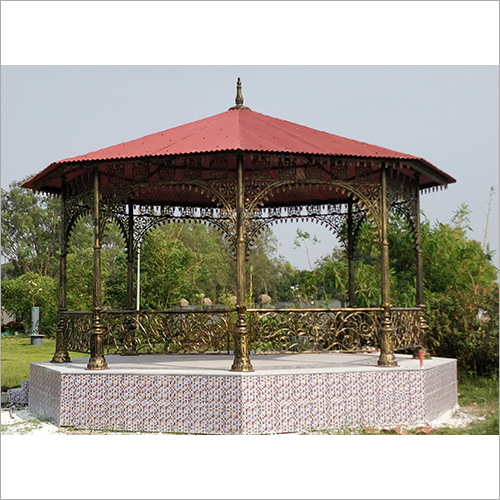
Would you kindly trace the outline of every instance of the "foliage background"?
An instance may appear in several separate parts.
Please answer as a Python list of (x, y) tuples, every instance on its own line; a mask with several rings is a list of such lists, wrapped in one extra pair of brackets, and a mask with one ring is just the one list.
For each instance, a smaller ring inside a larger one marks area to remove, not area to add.
[[(478, 242), (467, 237), (470, 211), (464, 203), (456, 210), (451, 222), (431, 224), (422, 213), (421, 233), (424, 273), (424, 290), (429, 331), (428, 343), (432, 355), (457, 358), (460, 371), (472, 374), (498, 376), (498, 271), (492, 264), (492, 252)], [(19, 187), (22, 181), (13, 183), (8, 191), (2, 190), (2, 254), (7, 262), (2, 265), (2, 305), (29, 327), (31, 306), (40, 306), (40, 331), (48, 337), (53, 336), (57, 320), (57, 299), (60, 226), (58, 214), (60, 207), (58, 199), (34, 194)], [(182, 297), (194, 305), (200, 305), (203, 298), (208, 297), (215, 303), (226, 304), (236, 291), (236, 265), (227, 241), (217, 230), (202, 225), (175, 223), (157, 227), (146, 234), (141, 245), (141, 309), (166, 309), (176, 305)], [(274, 302), (298, 303), (302, 301), (325, 304), (334, 299), (347, 304), (348, 268), (344, 250), (338, 247), (314, 263), (309, 262), (309, 249), (318, 242), (314, 236), (298, 230), (295, 245), (304, 250), (310, 270), (298, 270), (277, 253), (278, 242), (268, 227), (256, 240), (247, 262), (248, 304), (255, 304), (261, 294), (269, 294)], [(389, 224), (391, 305), (403, 307), (416, 305), (415, 250), (406, 221), (393, 213)], [(79, 221), (70, 237), (67, 267), (68, 291), (68, 310), (90, 310), (92, 305), (92, 228), (88, 215)], [(367, 223), (361, 228), (355, 255), (356, 306), (367, 307), (380, 304), (380, 250), (374, 228)], [(119, 229), (111, 223), (104, 233), (102, 255), (103, 305), (113, 309), (126, 307), (126, 255)]]

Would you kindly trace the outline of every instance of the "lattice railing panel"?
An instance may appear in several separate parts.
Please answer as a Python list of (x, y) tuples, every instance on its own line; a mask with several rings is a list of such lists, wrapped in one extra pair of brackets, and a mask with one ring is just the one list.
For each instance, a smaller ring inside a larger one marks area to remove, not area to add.
[(338, 352), (359, 352), (376, 350), (379, 320), (383, 309), (375, 308), (368, 309), (356, 308), (346, 309), (283, 309), (279, 310), (259, 309), (249, 309), (250, 348), (255, 351), (264, 351), (319, 352), (323, 351)]
[[(233, 348), (232, 338), (236, 317), (234, 310), (206, 311), (190, 311), (166, 310), (164, 311), (102, 311), (101, 320), (104, 330), (104, 346), (106, 354), (131, 353), (148, 353), (227, 352)], [(90, 352), (90, 339), (92, 328), (92, 312), (63, 312), (68, 338), (68, 349), (77, 352)]]
[(420, 321), (421, 309), (417, 308), (391, 308), (391, 319), (394, 330), (394, 349), (396, 350), (413, 349), (418, 347), (422, 347), (421, 340), (421, 334)]
[[(382, 314), (382, 308), (341, 308), (337, 309), (247, 309), (247, 318), (251, 352), (369, 352), (378, 348), (378, 332)], [(232, 334), (235, 328), (236, 310), (223, 310), (205, 310), (185, 311), (175, 310), (153, 311), (102, 311), (101, 320), (104, 330), (104, 346), (106, 354), (137, 353), (228, 353), (234, 349)], [(393, 308), (390, 313), (394, 331), (394, 350), (412, 349), (421, 346), (420, 308)], [(68, 340), (68, 350), (89, 353), (92, 328), (92, 312), (64, 312), (65, 329)]]
[(85, 353), (90, 353), (90, 341), (92, 330), (92, 312), (71, 312), (63, 312), (64, 327), (67, 340), (68, 351), (80, 352)]

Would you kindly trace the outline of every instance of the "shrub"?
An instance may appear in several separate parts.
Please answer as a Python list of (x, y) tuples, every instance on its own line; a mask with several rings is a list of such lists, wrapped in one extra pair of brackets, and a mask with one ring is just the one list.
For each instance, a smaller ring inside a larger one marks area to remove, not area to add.
[(499, 298), (498, 284), (494, 282), (490, 288), (477, 287), (458, 292), (452, 289), (447, 295), (434, 293), (427, 295), (427, 319), (429, 326), (428, 342), (431, 355), (456, 358), (459, 370), (470, 374), (482, 376), (497, 376), (499, 369)]
[(7, 331), (19, 331), (24, 330), (24, 328), (23, 324), (17, 321), (11, 321), (5, 324), (2, 324), (1, 329), (2, 332)]
[(48, 276), (44, 276), (30, 272), (12, 280), (4, 280), (2, 284), (2, 301), (6, 310), (15, 314), (16, 318), (26, 325), (31, 325), (31, 307), (36, 306), (40, 307), (40, 316), (39, 333), (49, 337), (54, 336), (58, 316), (56, 280)]

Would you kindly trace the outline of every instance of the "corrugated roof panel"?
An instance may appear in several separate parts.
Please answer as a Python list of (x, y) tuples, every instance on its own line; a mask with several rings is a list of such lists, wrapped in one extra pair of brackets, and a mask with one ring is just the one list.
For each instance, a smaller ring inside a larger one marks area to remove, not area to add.
[(415, 156), (406, 154), (320, 131), (258, 113), (248, 109), (233, 109), (215, 116), (149, 135), (83, 155), (62, 160), (55, 163), (71, 162), (86, 160), (98, 160), (170, 154), (185, 154), (229, 150), (276, 151), (303, 154), (347, 155), (415, 159)]
[(34, 183), (41, 180), (62, 164), (95, 160), (110, 160), (149, 156), (187, 154), (237, 150), (261, 152), (279, 152), (301, 154), (346, 156), (409, 160), (420, 160), (432, 170), (447, 182), (454, 182), (455, 180), (426, 161), (414, 156), (335, 135), (255, 112), (247, 108), (229, 110), (220, 114), (126, 142), (115, 145), (86, 154), (58, 161), (52, 164), (23, 185), (32, 189)]

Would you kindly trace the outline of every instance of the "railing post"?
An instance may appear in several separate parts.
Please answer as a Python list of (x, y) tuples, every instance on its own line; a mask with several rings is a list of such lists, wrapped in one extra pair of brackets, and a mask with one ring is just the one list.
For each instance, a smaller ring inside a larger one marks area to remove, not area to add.
[(382, 164), (381, 169), (381, 189), (380, 212), (381, 226), (380, 230), (381, 250), (381, 284), (383, 316), (380, 329), (380, 348), (381, 350), (378, 365), (385, 367), (393, 367), (398, 366), (394, 354), (394, 345), (393, 336), (394, 332), (391, 320), (391, 315), (389, 269), (389, 252), (388, 229), (387, 169), (387, 165)]
[(133, 272), (134, 250), (133, 248), (134, 244), (134, 225), (133, 202), (129, 200), (128, 207), (128, 223), (127, 246), (127, 289), (126, 306), (128, 310), (132, 310), (134, 297), (133, 292)]
[(66, 178), (62, 175), (61, 180), (61, 226), (60, 259), (59, 292), (59, 318), (56, 333), (56, 347), (54, 355), (51, 362), (56, 363), (72, 362), (71, 361), (67, 348), (67, 325), (63, 314), (67, 309), (67, 250), (68, 246), (67, 241), (67, 233), (66, 198), (67, 194), (66, 189)]
[(348, 214), (347, 223), (348, 237), (347, 246), (348, 268), (348, 278), (349, 282), (348, 289), (348, 303), (349, 307), (356, 307), (355, 286), (355, 277), (354, 254), (354, 236), (353, 219), (352, 208), (353, 202), (351, 198), (348, 203)]
[[(348, 307), (352, 308), (356, 307), (356, 295), (354, 254), (354, 237), (353, 212), (352, 214), (353, 207), (353, 203), (352, 199), (349, 199), (348, 204), (347, 229), (348, 234), (347, 247), (348, 269)], [(351, 337), (352, 348), (355, 349), (360, 346), (360, 340), (353, 321), (348, 321), (348, 328), (350, 339)]]
[[(419, 318), (420, 338), (421, 348), (423, 355), (424, 359), (432, 359), (430, 354), (427, 347), (427, 338), (429, 327), (426, 321), (425, 316), (425, 304), (420, 304)], [(416, 358), (420, 357), (418, 351), (415, 351), (413, 357)]]
[(56, 333), (56, 349), (53, 357), (51, 361), (53, 363), (63, 363), (72, 362), (68, 352), (67, 325), (64, 315), (65, 309), (59, 309), (59, 319), (57, 324)]
[(236, 249), (237, 271), (237, 301), (236, 305), (237, 313), (237, 320), (234, 335), (235, 346), (234, 351), (234, 360), (230, 371), (245, 372), (254, 371), (249, 358), (249, 336), (246, 319), (246, 292), (245, 269), (245, 244), (244, 221), (245, 204), (244, 199), (243, 170), (243, 157), (239, 154), (236, 159), (237, 163), (236, 224)]
[[(423, 352), (424, 359), (432, 359), (427, 348), (427, 341), (428, 325), (425, 318), (424, 290), (423, 283), (423, 261), (421, 243), (420, 212), (420, 201), (419, 178), (419, 174), (416, 172), (415, 200), (416, 198), (415, 217), (415, 236), (416, 258), (416, 306), (420, 308), (419, 316), (421, 349)], [(418, 359), (419, 355), (418, 350), (414, 352), (413, 357)]]
[(90, 341), (91, 355), (87, 367), (88, 370), (99, 370), (108, 368), (104, 355), (103, 337), (104, 331), (101, 321), (102, 301), (101, 274), (101, 232), (100, 209), (100, 196), (99, 167), (97, 166), (94, 170), (93, 197), (93, 224), (94, 228), (93, 265), (93, 316), (91, 342)]

